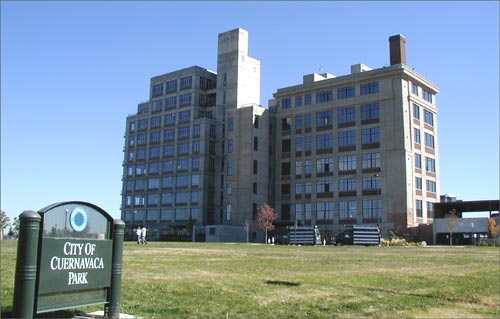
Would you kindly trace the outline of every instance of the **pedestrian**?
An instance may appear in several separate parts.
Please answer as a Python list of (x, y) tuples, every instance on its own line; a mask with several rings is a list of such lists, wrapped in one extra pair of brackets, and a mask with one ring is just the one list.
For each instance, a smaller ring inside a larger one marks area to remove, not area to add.
[(142, 227), (141, 236), (142, 244), (147, 244), (146, 235), (146, 227)]
[(139, 226), (136, 230), (137, 244), (140, 244), (141, 243), (141, 239), (142, 235), (141, 227)]

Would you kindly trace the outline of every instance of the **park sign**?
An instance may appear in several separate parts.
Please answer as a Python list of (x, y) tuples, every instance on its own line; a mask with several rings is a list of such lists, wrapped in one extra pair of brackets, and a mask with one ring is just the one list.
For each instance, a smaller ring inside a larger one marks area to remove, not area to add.
[(121, 284), (121, 266), (124, 223), (120, 220), (115, 220), (106, 212), (97, 206), (86, 202), (75, 201), (52, 204), (36, 212), (26, 211), (20, 215), (20, 233), (18, 245), (18, 260), (16, 266), (16, 278), (14, 296), (14, 316), (21, 318), (32, 318), (33, 314), (98, 304), (105, 304), (105, 313), (110, 317), (119, 317), (119, 308)]

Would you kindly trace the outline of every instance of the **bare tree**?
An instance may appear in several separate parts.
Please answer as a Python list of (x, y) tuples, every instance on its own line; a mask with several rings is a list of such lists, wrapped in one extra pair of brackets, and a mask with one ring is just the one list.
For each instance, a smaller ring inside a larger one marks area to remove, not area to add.
[(266, 203), (259, 207), (257, 214), (257, 218), (256, 225), (257, 228), (265, 230), (265, 240), (267, 244), (267, 237), (268, 231), (270, 231), (274, 229), (273, 221), (278, 218), (278, 216), (275, 212), (273, 208), (271, 207)]
[(458, 229), (459, 224), (459, 220), (457, 212), (455, 208), (450, 211), (444, 216), (444, 221), (448, 228), (450, 239), (450, 246), (452, 246), (452, 239), (453, 233), (457, 231)]

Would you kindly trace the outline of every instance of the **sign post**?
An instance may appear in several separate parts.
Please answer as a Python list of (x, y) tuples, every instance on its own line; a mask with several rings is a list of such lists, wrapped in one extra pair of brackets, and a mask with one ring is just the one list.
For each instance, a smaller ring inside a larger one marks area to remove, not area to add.
[(41, 216), (37, 213), (33, 211), (24, 211), (19, 217), (19, 236), (18, 243), (15, 281), (13, 311), (13, 316), (17, 318), (33, 318), (33, 306), (35, 302), (35, 294), (37, 274), (37, 254)]
[(125, 224), (120, 220), (115, 220), (101, 208), (89, 203), (76, 201), (58, 203), (48, 206), (38, 212), (26, 212), (22, 214), (18, 252), (19, 259), (16, 268), (16, 277), (14, 301), (14, 316), (20, 318), (32, 318), (34, 314), (105, 303), (105, 310), (109, 309), (108, 317), (119, 317), (122, 264), (122, 249)]

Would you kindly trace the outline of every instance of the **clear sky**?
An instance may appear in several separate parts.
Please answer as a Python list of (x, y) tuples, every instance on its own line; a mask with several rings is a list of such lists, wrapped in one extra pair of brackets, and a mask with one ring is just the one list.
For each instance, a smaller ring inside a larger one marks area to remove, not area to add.
[(437, 85), (441, 92), (437, 94), (441, 193), (453, 194), (464, 200), (499, 199), (499, 1), (348, 2), (306, 1), (282, 2), (210, 1), (202, 2), (82, 1), (27, 2), (1, 1), (1, 207), (12, 219), (24, 210), (38, 210), (55, 202), (70, 200), (89, 201), (103, 208), (116, 218), (120, 218), (122, 164), (126, 115), (136, 112), (137, 104), (148, 99), (150, 77), (196, 65), (216, 71), (217, 34), (240, 27), (249, 31), (249, 54), (261, 61), (261, 102), (264, 107), (277, 89), (301, 83), (303, 75), (320, 71), (341, 75), (349, 74), (351, 64), (363, 63), (375, 69), (389, 64), (388, 37), (399, 33), (406, 37), (407, 64)]

